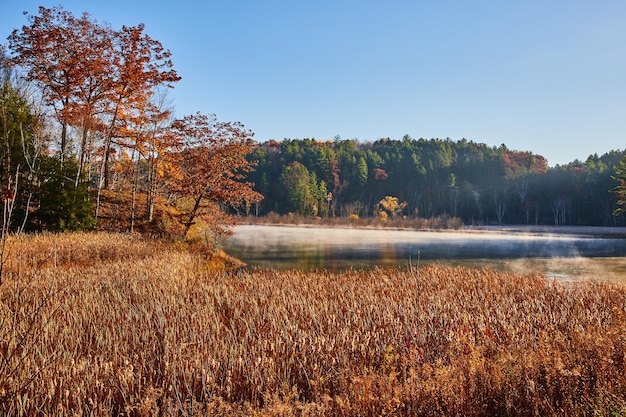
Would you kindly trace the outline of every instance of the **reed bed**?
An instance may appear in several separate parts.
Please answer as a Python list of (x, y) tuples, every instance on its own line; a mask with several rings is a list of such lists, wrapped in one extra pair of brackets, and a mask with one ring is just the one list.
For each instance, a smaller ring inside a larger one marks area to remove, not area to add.
[(76, 234), (20, 238), (12, 241), (3, 284), (0, 288), (0, 413), (6, 415), (208, 415), (308, 416), (447, 415), (482, 416), (619, 415), (626, 412), (626, 287), (594, 281), (572, 283), (549, 280), (540, 275), (513, 275), (477, 269), (447, 268), (435, 265), (414, 269), (381, 269), (335, 273), (262, 270), (226, 272), (208, 272), (200, 256), (129, 235)]

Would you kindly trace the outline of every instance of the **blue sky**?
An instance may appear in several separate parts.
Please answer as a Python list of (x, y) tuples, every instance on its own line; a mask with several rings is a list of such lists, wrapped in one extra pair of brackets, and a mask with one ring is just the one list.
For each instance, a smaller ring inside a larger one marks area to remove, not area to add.
[(3, 1), (0, 5), (0, 37), (4, 40), (12, 30), (28, 23), (22, 11), (36, 13), (39, 5), (50, 7), (60, 4), (77, 16), (86, 10), (94, 19), (110, 23), (114, 28), (145, 23), (147, 33), (172, 52), (175, 67), (182, 79), (170, 94), (179, 117), (196, 112), (213, 113), (222, 121), (240, 121), (253, 131), (258, 141), (287, 138), (350, 139), (373, 141), (383, 137), (398, 139), (407, 134), (414, 138), (464, 138), (494, 146), (504, 143), (511, 149), (526, 150), (545, 156), (551, 166), (626, 147), (626, 2), (619, 0), (581, 1), (576, 0), (474, 1), (385, 1), (357, 0), (278, 1), (212, 0), (186, 1), (20, 1)]

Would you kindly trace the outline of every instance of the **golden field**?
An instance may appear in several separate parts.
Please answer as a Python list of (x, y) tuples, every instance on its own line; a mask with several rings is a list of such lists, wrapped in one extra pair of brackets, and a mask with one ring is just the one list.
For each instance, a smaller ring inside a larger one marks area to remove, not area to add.
[(26, 236), (11, 238), (5, 251), (0, 298), (0, 415), (177, 415), (335, 416), (422, 415), (477, 416), (626, 415), (626, 286), (602, 282), (557, 282), (538, 275), (515, 275), (482, 270), (434, 266), (334, 273), (262, 270), (215, 271), (215, 261), (200, 253), (130, 235), (97, 233)]

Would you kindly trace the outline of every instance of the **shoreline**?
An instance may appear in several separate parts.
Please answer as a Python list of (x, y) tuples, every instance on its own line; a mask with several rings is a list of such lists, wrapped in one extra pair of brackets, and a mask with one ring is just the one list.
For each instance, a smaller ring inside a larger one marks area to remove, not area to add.
[(468, 225), (457, 229), (449, 228), (431, 229), (433, 228), (415, 228), (382, 226), (378, 227), (374, 226), (342, 225), (329, 225), (310, 223), (269, 223), (239, 222), (235, 226), (245, 226), (292, 227), (325, 229), (370, 230), (390, 230), (424, 232), (451, 233), (485, 233), (508, 234), (519, 234), (543, 236), (560, 235), (593, 238), (626, 239), (626, 227), (583, 226), (561, 225), (508, 225), (476, 226)]
[(606, 238), (626, 238), (626, 227), (581, 226), (561, 225), (503, 225), (501, 226), (465, 226), (460, 230), (467, 231), (479, 231), (502, 233), (517, 233), (539, 235), (569, 235), (583, 237)]

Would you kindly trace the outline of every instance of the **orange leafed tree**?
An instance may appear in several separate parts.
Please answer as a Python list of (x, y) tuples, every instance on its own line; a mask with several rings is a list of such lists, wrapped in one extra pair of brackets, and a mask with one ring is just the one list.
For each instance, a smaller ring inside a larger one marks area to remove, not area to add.
[(201, 218), (220, 233), (226, 232), (219, 226), (229, 219), (219, 205), (239, 206), (246, 203), (261, 201), (262, 196), (251, 188), (254, 184), (244, 181), (246, 174), (254, 170), (254, 164), (246, 158), (256, 147), (252, 132), (248, 130), (239, 122), (219, 122), (214, 115), (206, 115), (199, 113), (175, 121), (170, 130), (179, 143), (178, 160), (178, 171), (171, 173), (171, 190), (180, 197), (190, 200), (189, 208), (182, 213), (185, 239), (196, 219)]
[[(137, 142), (144, 139), (152, 141), (152, 136), (144, 134), (153, 124), (157, 107), (151, 101), (159, 87), (170, 87), (180, 79), (173, 67), (170, 53), (156, 40), (144, 33), (144, 25), (124, 26), (119, 30), (114, 30), (108, 25), (100, 23), (85, 13), (78, 18), (59, 6), (52, 8), (39, 7), (39, 15), (30, 16), (30, 25), (14, 31), (8, 40), (14, 55), (13, 61), (24, 69), (26, 78), (39, 84), (47, 104), (54, 109), (61, 128), (59, 148), (61, 163), (69, 155), (71, 134), (69, 130), (73, 128), (79, 134), (76, 186), (84, 170), (89, 171), (90, 176), (98, 176), (95, 214), (97, 218), (101, 188), (108, 188), (110, 156), (116, 147), (139, 151), (145, 144)], [(164, 109), (157, 119), (166, 119), (169, 113)], [(95, 154), (101, 158), (98, 165), (90, 160)]]
[(147, 120), (154, 116), (154, 107), (148, 103), (153, 97), (156, 88), (161, 86), (172, 87), (180, 78), (174, 70), (170, 52), (164, 48), (159, 41), (153, 39), (144, 32), (144, 24), (132, 27), (123, 26), (121, 30), (116, 32), (114, 61), (115, 77), (109, 111), (109, 126), (104, 145), (104, 155), (100, 175), (100, 180), (103, 184), (104, 188), (108, 188), (108, 158), (114, 136), (123, 141), (128, 137), (136, 139), (136, 135), (128, 134), (128, 127), (123, 121), (122, 112), (135, 121), (143, 119)]
[(97, 24), (86, 12), (79, 19), (59, 6), (52, 8), (39, 7), (39, 15), (30, 17), (31, 24), (13, 32), (9, 38), (9, 44), (15, 55), (13, 61), (26, 69), (26, 78), (41, 85), (44, 99), (54, 110), (61, 126), (61, 134), (59, 148), (61, 163), (65, 158), (69, 148), (68, 127), (75, 127), (81, 132), (81, 148), (80, 165), (84, 164), (84, 158), (89, 132), (100, 127), (100, 120), (95, 116), (102, 111), (103, 104), (113, 87), (113, 43), (114, 33), (108, 26)]

